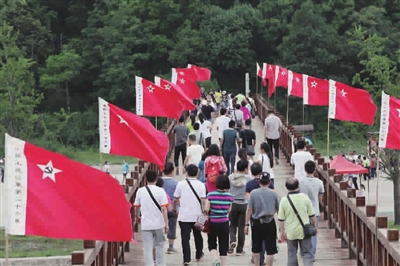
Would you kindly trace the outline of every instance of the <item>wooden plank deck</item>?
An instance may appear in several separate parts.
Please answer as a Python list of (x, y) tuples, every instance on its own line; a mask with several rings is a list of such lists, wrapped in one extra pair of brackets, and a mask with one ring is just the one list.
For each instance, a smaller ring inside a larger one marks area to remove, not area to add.
[[(340, 265), (345, 266), (351, 266), (356, 265), (356, 260), (348, 260), (348, 249), (341, 247), (341, 240), (336, 238), (333, 230), (329, 229), (327, 222), (320, 216), (318, 236), (318, 242), (315, 266), (329, 265), (332, 266)], [(285, 158), (281, 155), (280, 164), (274, 167), (275, 179), (275, 186), (277, 191), (280, 196), (286, 195), (285, 183), (286, 179), (293, 176), (293, 170), (287, 162)], [(144, 266), (141, 239), (141, 235), (139, 231), (135, 237), (139, 244), (131, 244), (131, 252), (126, 254), (126, 261), (125, 265), (132, 266)], [(228, 255), (228, 265), (237, 266), (251, 265), (251, 255), (250, 236), (246, 237), (245, 250), (246, 254), (242, 256)], [(179, 252), (175, 254), (166, 254), (167, 266), (173, 266), (182, 265), (182, 253), (180, 239), (180, 231), (178, 225), (177, 232), (177, 239), (175, 242), (175, 247)], [(287, 247), (285, 243), (279, 244), (279, 252), (275, 257), (275, 265), (282, 266), (287, 264)], [(193, 261), (190, 265), (211, 265), (212, 261), (207, 248), (207, 236), (203, 233), (204, 243), (204, 251), (205, 255), (201, 262), (198, 263)], [(258, 118), (253, 120), (253, 129), (256, 133), (257, 137), (257, 147), (263, 139), (263, 124)], [(212, 138), (213, 143), (217, 143), (218, 139), (216, 130), (214, 127)], [(178, 176), (176, 180), (182, 180), (184, 176)], [(191, 240), (191, 246), (194, 247), (193, 238)], [(258, 155), (258, 147), (255, 153)], [(300, 259), (300, 265), (304, 265)], [(193, 247), (192, 252), (194, 256), (194, 248)], [(167, 250), (167, 243), (164, 249)]]

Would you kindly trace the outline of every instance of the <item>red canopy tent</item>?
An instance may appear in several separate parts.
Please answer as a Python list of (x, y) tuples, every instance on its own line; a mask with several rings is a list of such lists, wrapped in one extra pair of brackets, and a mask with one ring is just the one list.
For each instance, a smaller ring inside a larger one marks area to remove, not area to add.
[(335, 169), (336, 169), (336, 174), (357, 174), (368, 173), (368, 169), (365, 168), (359, 165), (353, 163), (344, 158), (340, 153), (337, 157), (330, 162), (330, 168)]

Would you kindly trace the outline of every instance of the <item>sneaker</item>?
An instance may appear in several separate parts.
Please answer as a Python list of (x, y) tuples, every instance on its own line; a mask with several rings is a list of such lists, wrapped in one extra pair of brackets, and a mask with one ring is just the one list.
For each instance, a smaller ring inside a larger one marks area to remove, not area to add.
[(214, 262), (213, 262), (212, 266), (221, 266), (221, 263), (217, 260)]
[(243, 252), (238, 252), (234, 255), (238, 256), (242, 256), (245, 255), (245, 251), (241, 251)]
[(173, 254), (177, 253), (177, 250), (174, 248), (168, 248), (167, 250), (167, 254)]
[(204, 256), (204, 252), (203, 252), (200, 258), (196, 259), (196, 262), (200, 262), (201, 260)]
[(236, 248), (236, 242), (231, 242), (228, 250), (228, 254), (232, 254), (233, 253), (235, 248)]
[(275, 157), (275, 161), (276, 165), (279, 165), (279, 159)]

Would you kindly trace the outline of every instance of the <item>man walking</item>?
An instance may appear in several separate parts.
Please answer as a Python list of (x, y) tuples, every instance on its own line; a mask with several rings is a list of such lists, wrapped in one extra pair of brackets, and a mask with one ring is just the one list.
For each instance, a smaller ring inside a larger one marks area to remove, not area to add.
[[(303, 193), (307, 195), (311, 201), (315, 213), (316, 227), (318, 227), (318, 222), (320, 214), (319, 206), (319, 202), (322, 201), (322, 197), (325, 192), (323, 183), (319, 178), (314, 177), (314, 173), (316, 169), (316, 165), (314, 161), (307, 161), (304, 166), (306, 174), (306, 178), (300, 182), (300, 193)], [(317, 236), (311, 236), (312, 246), (312, 257), (315, 262), (315, 258), (317, 243)]]
[(273, 266), (274, 255), (278, 253), (277, 246), (277, 232), (276, 223), (274, 217), (275, 213), (277, 213), (279, 208), (279, 198), (276, 192), (270, 189), (269, 190), (270, 177), (269, 173), (261, 173), (259, 180), (260, 188), (253, 190), (250, 194), (246, 215), (245, 233), (248, 234), (248, 230), (250, 225), (250, 216), (252, 219), (251, 225), (252, 237), (252, 249), (254, 264), (256, 266), (260, 266), (260, 253), (262, 250), (263, 243), (264, 243), (267, 255), (266, 262), (266, 266)]
[(157, 181), (157, 173), (154, 171), (148, 171), (144, 174), (147, 181), (147, 186), (139, 188), (135, 199), (134, 206), (136, 209), (136, 220), (140, 221), (140, 212), (142, 217), (141, 221), (141, 225), (143, 246), (145, 266), (154, 266), (153, 255), (153, 247), (155, 250), (156, 264), (162, 266), (166, 266), (164, 251), (164, 246), (165, 240), (164, 233), (168, 232), (167, 206), (168, 204), (167, 195), (163, 188), (158, 187), (155, 185)]
[[(288, 253), (288, 261), (287, 266), (299, 266), (297, 255), (298, 247), (299, 245), (303, 253), (303, 259), (304, 265), (311, 266), (313, 265), (312, 250), (312, 244), (311, 237), (305, 237), (303, 229), (299, 219), (305, 224), (309, 224), (310, 219), (313, 225), (316, 226), (315, 212), (309, 197), (305, 194), (299, 192), (299, 181), (295, 178), (289, 178), (286, 182), (285, 186), (288, 191), (288, 195), (282, 198), (280, 202), (278, 214), (280, 237), (282, 241), (287, 241)], [(294, 208), (296, 208), (299, 216), (297, 216)]]
[(179, 125), (175, 126), (174, 130), (175, 138), (174, 160), (176, 170), (176, 174), (179, 175), (179, 159), (181, 155), (182, 157), (182, 164), (183, 164), (186, 158), (187, 146), (187, 139), (190, 132), (188, 128), (185, 124), (185, 121), (183, 116), (181, 116), (179, 120)]
[(205, 186), (197, 179), (198, 171), (198, 167), (192, 164), (189, 164), (186, 169), (186, 179), (178, 182), (174, 195), (174, 211), (179, 203), (179, 207), (178, 220), (181, 231), (181, 240), (183, 252), (183, 265), (188, 265), (191, 261), (190, 237), (191, 231), (193, 231), (196, 253), (196, 260), (199, 261), (203, 255), (203, 239), (200, 231), (194, 227), (197, 218), (201, 215), (206, 195)]
[(298, 179), (299, 181), (300, 182), (305, 179), (306, 175), (305, 169), (304, 167), (306, 162), (308, 161), (312, 161), (314, 160), (313, 156), (309, 152), (305, 150), (306, 146), (306, 142), (303, 140), (299, 140), (297, 143), (297, 151), (291, 155), (291, 163), (295, 168), (295, 172), (294, 177)]
[(232, 173), (233, 173), (235, 165), (237, 149), (237, 142), (239, 145), (240, 141), (238, 132), (235, 129), (235, 121), (231, 120), (229, 123), (229, 128), (225, 130), (224, 129), (223, 136), (220, 142), (221, 142), (222, 151), (224, 160), (227, 167), (227, 173), (228, 175)]
[(280, 119), (280, 118), (275, 115), (273, 110), (269, 109), (271, 110), (268, 110), (268, 115), (265, 120), (265, 126), (264, 131), (266, 138), (266, 139), (274, 154), (275, 160), (276, 160), (276, 164), (279, 165), (279, 144), (280, 134), (282, 127), (282, 123)]
[[(246, 160), (239, 160), (236, 166), (238, 173), (234, 173), (229, 177), (231, 186), (230, 191), (234, 199), (229, 216), (229, 222), (230, 246), (228, 250), (229, 255), (233, 253), (236, 246), (236, 255), (242, 255), (245, 241), (244, 226), (245, 228), (245, 218), (247, 206), (246, 193), (246, 183), (252, 179), (248, 174), (248, 170), (249, 162)], [(238, 237), (236, 239), (236, 233)]]

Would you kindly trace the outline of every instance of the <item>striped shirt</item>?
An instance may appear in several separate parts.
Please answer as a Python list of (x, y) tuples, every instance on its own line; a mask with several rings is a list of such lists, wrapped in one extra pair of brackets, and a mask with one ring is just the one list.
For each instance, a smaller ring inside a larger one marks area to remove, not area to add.
[(220, 191), (217, 190), (212, 192), (208, 193), (207, 198), (209, 200), (210, 204), (210, 211), (209, 218), (210, 216), (210, 221), (214, 223), (219, 223), (228, 222), (229, 220), (229, 210), (232, 203), (234, 199), (232, 195), (228, 192)]

